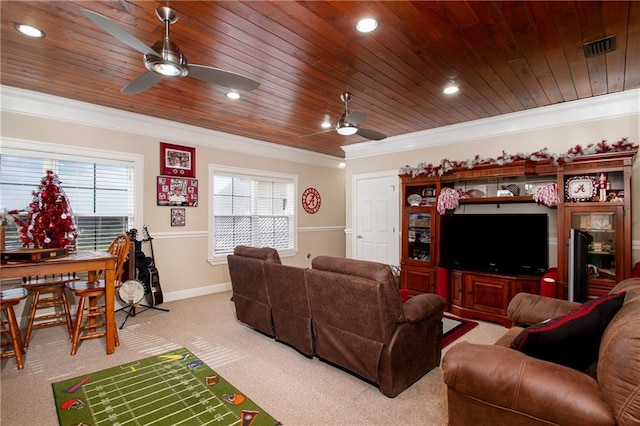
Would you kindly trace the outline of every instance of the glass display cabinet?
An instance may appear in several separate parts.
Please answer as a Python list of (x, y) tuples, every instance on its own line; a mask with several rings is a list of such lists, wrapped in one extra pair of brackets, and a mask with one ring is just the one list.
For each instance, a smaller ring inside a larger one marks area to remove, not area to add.
[(409, 290), (410, 294), (435, 293), (435, 283), (437, 259), (437, 243), (438, 215), (436, 211), (436, 200), (440, 185), (438, 178), (428, 177), (413, 177), (403, 176), (402, 181), (402, 228), (401, 232), (402, 244), (401, 271), (401, 286)]
[(636, 151), (583, 156), (559, 167), (557, 177), (560, 202), (558, 206), (558, 264), (559, 282), (562, 286), (558, 297), (566, 298), (569, 279), (569, 270), (570, 250), (569, 241), (571, 229), (587, 232), (589, 239), (585, 264), (587, 280), (587, 297), (592, 298), (607, 294), (616, 283), (631, 276), (632, 256), (631, 175), (633, 161)]
[(410, 213), (408, 221), (409, 222), (407, 240), (408, 238), (408, 255), (409, 259), (422, 261), (430, 263), (431, 261), (431, 235), (432, 231), (431, 226), (431, 212), (427, 213)]

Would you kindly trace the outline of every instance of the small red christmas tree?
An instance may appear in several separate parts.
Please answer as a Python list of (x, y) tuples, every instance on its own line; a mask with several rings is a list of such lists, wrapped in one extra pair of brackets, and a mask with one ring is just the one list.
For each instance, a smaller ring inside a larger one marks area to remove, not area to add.
[(73, 247), (78, 234), (77, 225), (70, 206), (68, 198), (60, 185), (61, 181), (53, 171), (48, 170), (46, 175), (42, 179), (38, 190), (33, 192), (34, 199), (29, 206), (28, 220), (24, 222), (16, 220), (17, 225), (22, 226), (18, 235), (26, 248), (31, 245), (35, 248), (66, 248)]

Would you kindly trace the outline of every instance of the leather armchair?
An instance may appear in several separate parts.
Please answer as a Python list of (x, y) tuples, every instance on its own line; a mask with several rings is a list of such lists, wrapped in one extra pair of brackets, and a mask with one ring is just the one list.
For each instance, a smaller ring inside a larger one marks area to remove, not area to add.
[[(601, 339), (597, 364), (585, 372), (531, 357), (507, 346), (523, 328), (515, 326), (493, 345), (482, 345), (463, 342), (452, 347), (445, 355), (442, 364), (448, 395), (449, 425), (576, 425), (637, 425), (640, 421), (640, 323), (640, 279), (634, 278), (619, 283), (610, 293), (627, 291), (623, 305), (608, 325)], [(515, 323), (522, 324), (535, 323), (567, 312), (579, 304), (535, 295), (519, 294), (512, 301), (508, 310), (510, 318)]]

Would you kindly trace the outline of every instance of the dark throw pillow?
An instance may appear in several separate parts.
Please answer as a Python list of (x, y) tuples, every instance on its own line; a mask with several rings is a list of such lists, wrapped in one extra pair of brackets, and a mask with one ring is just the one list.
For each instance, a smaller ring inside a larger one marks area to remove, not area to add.
[(601, 337), (608, 324), (623, 304), (626, 292), (623, 291), (617, 294), (604, 296), (600, 298), (591, 300), (576, 308), (568, 313), (526, 328), (514, 339), (510, 346), (530, 356), (570, 367), (580, 371), (585, 371), (588, 366), (597, 360)]

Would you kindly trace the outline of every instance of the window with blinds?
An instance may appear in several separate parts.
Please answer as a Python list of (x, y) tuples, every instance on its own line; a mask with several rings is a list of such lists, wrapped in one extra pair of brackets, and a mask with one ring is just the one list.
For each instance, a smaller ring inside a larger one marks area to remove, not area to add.
[(213, 166), (211, 175), (213, 192), (212, 197), (212, 220), (210, 232), (213, 240), (211, 244), (214, 259), (226, 259), (226, 255), (232, 253), (236, 245), (245, 245), (257, 247), (272, 247), (281, 252), (293, 251), (296, 247), (296, 218), (295, 197), (297, 180), (294, 175), (278, 174), (252, 170), (223, 168), (219, 166)]
[[(69, 205), (76, 220), (80, 234), (76, 242), (76, 250), (106, 250), (114, 238), (133, 227), (134, 219), (134, 163), (115, 164), (114, 162), (105, 162), (95, 158), (72, 159), (63, 159), (51, 152), (42, 156), (22, 156), (17, 154), (2, 152), (0, 156), (0, 210), (28, 210), (33, 197), (33, 192), (38, 190), (42, 179), (48, 169), (54, 171), (61, 180), (61, 186), (69, 201)], [(5, 231), (7, 248), (20, 247), (17, 225), (9, 224)], [(26, 221), (27, 212), (20, 216)]]

